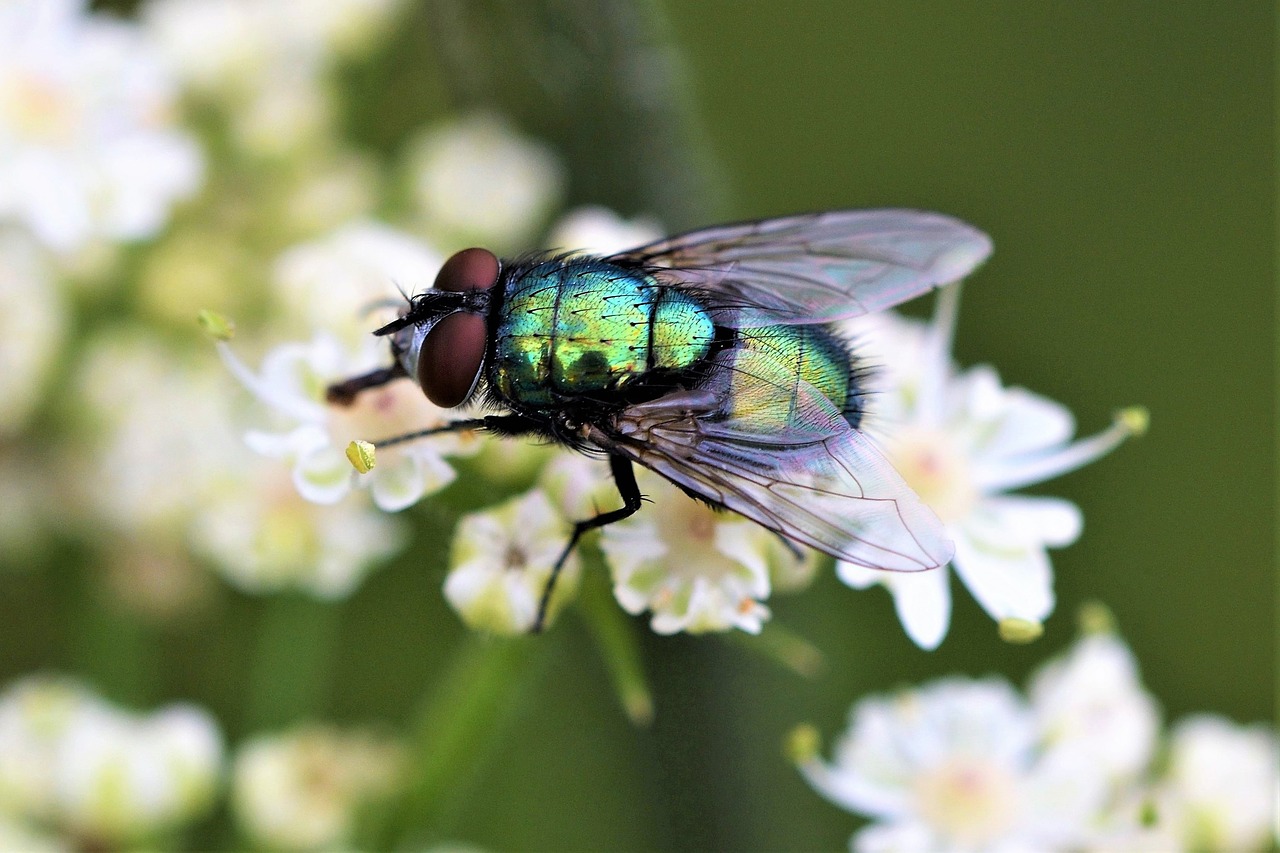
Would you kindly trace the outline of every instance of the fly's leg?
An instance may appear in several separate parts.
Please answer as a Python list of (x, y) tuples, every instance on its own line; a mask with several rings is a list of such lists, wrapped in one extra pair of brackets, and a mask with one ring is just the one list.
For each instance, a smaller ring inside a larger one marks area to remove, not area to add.
[(538, 424), (518, 415), (494, 415), (484, 417), (455, 421), (439, 426), (394, 436), (373, 442), (375, 448), (380, 449), (436, 435), (477, 430), (488, 431), (499, 435), (514, 436), (537, 430)]
[(542, 594), (532, 632), (539, 633), (543, 628), (551, 595), (562, 568), (583, 534), (591, 530), (625, 519), (639, 510), (642, 504), (642, 496), (637, 485), (631, 460), (612, 454), (609, 458), (611, 471), (624, 504), (622, 508), (600, 514), (592, 518), (575, 522), (571, 537), (553, 566)]
[(350, 407), (360, 392), (387, 384), (393, 380), (408, 375), (398, 363), (386, 368), (381, 368), (329, 385), (326, 391), (326, 401), (331, 404)]

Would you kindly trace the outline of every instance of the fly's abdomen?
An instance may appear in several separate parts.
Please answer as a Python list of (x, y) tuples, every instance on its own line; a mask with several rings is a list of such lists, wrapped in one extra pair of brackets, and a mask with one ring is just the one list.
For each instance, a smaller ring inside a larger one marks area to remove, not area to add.
[(707, 310), (693, 298), (673, 288), (661, 287), (643, 273), (587, 259), (545, 262), (513, 275), (507, 286), (495, 339), (494, 382), (497, 391), (511, 402), (540, 407), (624, 388), (655, 370), (676, 371), (688, 368), (707, 355), (715, 332)]
[(811, 389), (816, 390), (832, 404), (852, 426), (857, 427), (861, 416), (861, 396), (847, 346), (825, 327), (817, 325), (780, 325), (739, 329), (732, 356), (734, 370), (763, 380), (733, 394), (730, 416), (737, 418), (747, 418), (757, 423), (772, 423), (780, 432), (806, 416), (801, 398), (813, 396)]

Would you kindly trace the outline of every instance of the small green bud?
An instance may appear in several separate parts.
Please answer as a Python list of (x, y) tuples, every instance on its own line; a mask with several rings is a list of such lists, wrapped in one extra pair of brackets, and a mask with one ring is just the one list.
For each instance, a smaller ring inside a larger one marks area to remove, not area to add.
[(202, 309), (197, 316), (198, 322), (207, 335), (217, 342), (226, 342), (231, 340), (235, 333), (235, 323), (223, 315), (208, 309)]
[(998, 624), (999, 637), (1006, 642), (1013, 644), (1028, 644), (1038, 639), (1043, 635), (1044, 629), (1042, 623), (1031, 620), (1010, 617), (1001, 619)]
[(801, 724), (796, 727), (787, 735), (784, 746), (784, 751), (789, 760), (798, 765), (814, 760), (819, 755), (821, 748), (821, 736), (816, 727), (810, 724)]
[(1081, 605), (1077, 615), (1077, 623), (1080, 632), (1085, 635), (1114, 634), (1117, 628), (1115, 617), (1106, 605), (1096, 601), (1092, 601)]
[(1117, 411), (1114, 417), (1115, 422), (1124, 428), (1134, 437), (1142, 437), (1149, 429), (1150, 418), (1149, 412), (1145, 407), (1139, 406), (1133, 406)]

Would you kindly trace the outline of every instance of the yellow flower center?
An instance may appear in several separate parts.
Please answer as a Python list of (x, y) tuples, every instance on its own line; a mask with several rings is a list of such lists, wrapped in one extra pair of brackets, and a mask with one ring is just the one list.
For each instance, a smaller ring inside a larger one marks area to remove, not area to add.
[(1016, 786), (1011, 774), (1006, 768), (975, 757), (955, 757), (919, 777), (915, 784), (920, 812), (931, 825), (950, 838), (966, 845), (978, 845), (998, 837), (1009, 828), (1015, 813)]
[(76, 104), (70, 94), (55, 82), (35, 74), (19, 73), (6, 80), (0, 78), (0, 121), (10, 125), (23, 137), (48, 143), (62, 142), (72, 137), (77, 120)]
[(904, 431), (895, 437), (890, 446), (889, 456), (895, 467), (907, 483), (936, 514), (944, 524), (960, 521), (968, 515), (979, 497), (965, 456), (955, 445), (951, 437), (942, 431), (917, 429)]

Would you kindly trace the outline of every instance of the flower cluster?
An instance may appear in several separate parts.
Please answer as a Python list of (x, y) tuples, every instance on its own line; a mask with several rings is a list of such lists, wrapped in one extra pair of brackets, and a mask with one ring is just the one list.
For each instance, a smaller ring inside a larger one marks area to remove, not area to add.
[(1156, 701), (1142, 688), (1133, 654), (1119, 637), (1105, 631), (1085, 634), (1068, 652), (1035, 672), (1025, 696), (1002, 678), (949, 678), (856, 702), (830, 764), (817, 758), (815, 737), (809, 729), (798, 729), (794, 745), (801, 770), (814, 789), (832, 802), (873, 822), (853, 836), (851, 848), (860, 851), (926, 850), (1258, 850), (1271, 844), (1279, 770), (1276, 735), (1262, 726), (1240, 726), (1214, 715), (1191, 716), (1162, 735)]
[(30, 677), (8, 687), (0, 696), (0, 823), (33, 834), (45, 828), (79, 840), (84, 846), (141, 843), (177, 829), (207, 812), (214, 802), (222, 772), (223, 754), (221, 734), (207, 712), (188, 704), (173, 705), (145, 716), (129, 713), (107, 703), (74, 681), (50, 677)]

